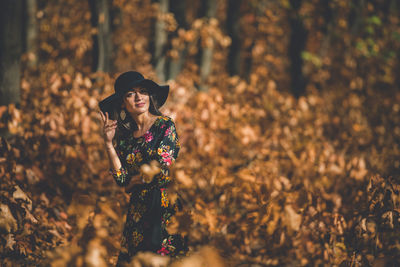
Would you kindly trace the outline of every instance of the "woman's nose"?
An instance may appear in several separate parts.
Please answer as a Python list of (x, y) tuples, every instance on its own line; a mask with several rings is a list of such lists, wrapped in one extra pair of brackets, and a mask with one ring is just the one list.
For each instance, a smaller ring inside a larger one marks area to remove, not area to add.
[(137, 92), (135, 92), (135, 98), (136, 100), (140, 100), (141, 98), (140, 94)]

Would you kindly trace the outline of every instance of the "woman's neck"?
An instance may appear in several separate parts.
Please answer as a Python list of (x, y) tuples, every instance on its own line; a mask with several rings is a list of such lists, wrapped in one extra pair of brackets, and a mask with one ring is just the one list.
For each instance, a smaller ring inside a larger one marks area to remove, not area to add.
[(143, 130), (147, 130), (147, 128), (152, 121), (154, 116), (149, 112), (145, 112), (143, 113), (134, 115), (134, 116), (131, 115), (134, 120), (135, 121), (137, 126), (138, 132), (142, 132)]

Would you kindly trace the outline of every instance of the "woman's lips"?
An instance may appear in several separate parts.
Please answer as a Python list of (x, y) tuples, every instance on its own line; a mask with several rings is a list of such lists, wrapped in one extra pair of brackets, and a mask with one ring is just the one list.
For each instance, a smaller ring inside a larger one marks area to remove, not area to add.
[(146, 104), (144, 103), (136, 103), (135, 106), (138, 107), (142, 107)]

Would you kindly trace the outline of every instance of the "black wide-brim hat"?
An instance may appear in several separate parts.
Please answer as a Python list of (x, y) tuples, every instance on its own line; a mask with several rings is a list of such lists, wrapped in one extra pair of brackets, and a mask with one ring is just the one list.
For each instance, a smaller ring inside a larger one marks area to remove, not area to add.
[(159, 108), (166, 102), (169, 92), (169, 85), (159, 85), (155, 82), (149, 79), (145, 79), (141, 73), (134, 71), (129, 71), (123, 73), (119, 75), (114, 84), (115, 93), (111, 95), (99, 102), (99, 107), (103, 113), (107, 112), (111, 117), (114, 112), (119, 110), (122, 103), (122, 99), (125, 93), (136, 87), (142, 87), (146, 88), (153, 97), (156, 103), (153, 103)]

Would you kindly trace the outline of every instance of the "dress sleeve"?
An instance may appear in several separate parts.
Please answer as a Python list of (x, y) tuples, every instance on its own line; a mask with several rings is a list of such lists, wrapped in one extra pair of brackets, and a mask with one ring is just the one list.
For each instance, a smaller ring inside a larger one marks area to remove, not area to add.
[(123, 152), (125, 143), (125, 140), (118, 140), (117, 138), (117, 144), (115, 148), (121, 163), (121, 168), (117, 170), (116, 170), (112, 168), (109, 169), (109, 172), (113, 177), (116, 182), (119, 186), (123, 187), (129, 184), (132, 175), (127, 167), (127, 163), (124, 157), (123, 156)]
[(117, 184), (122, 187), (127, 185), (129, 183), (128, 180), (128, 173), (127, 169), (123, 166), (120, 166), (122, 167), (118, 170), (114, 170), (113, 168), (110, 168), (110, 173), (113, 177)]
[(157, 148), (156, 155), (156, 159), (161, 165), (161, 171), (159, 175), (157, 175), (157, 179), (159, 187), (164, 187), (168, 185), (171, 180), (169, 176), (169, 168), (175, 161), (178, 155), (180, 149), (180, 145), (174, 122), (170, 119), (165, 122), (162, 126), (160, 134), (161, 134), (161, 140)]

